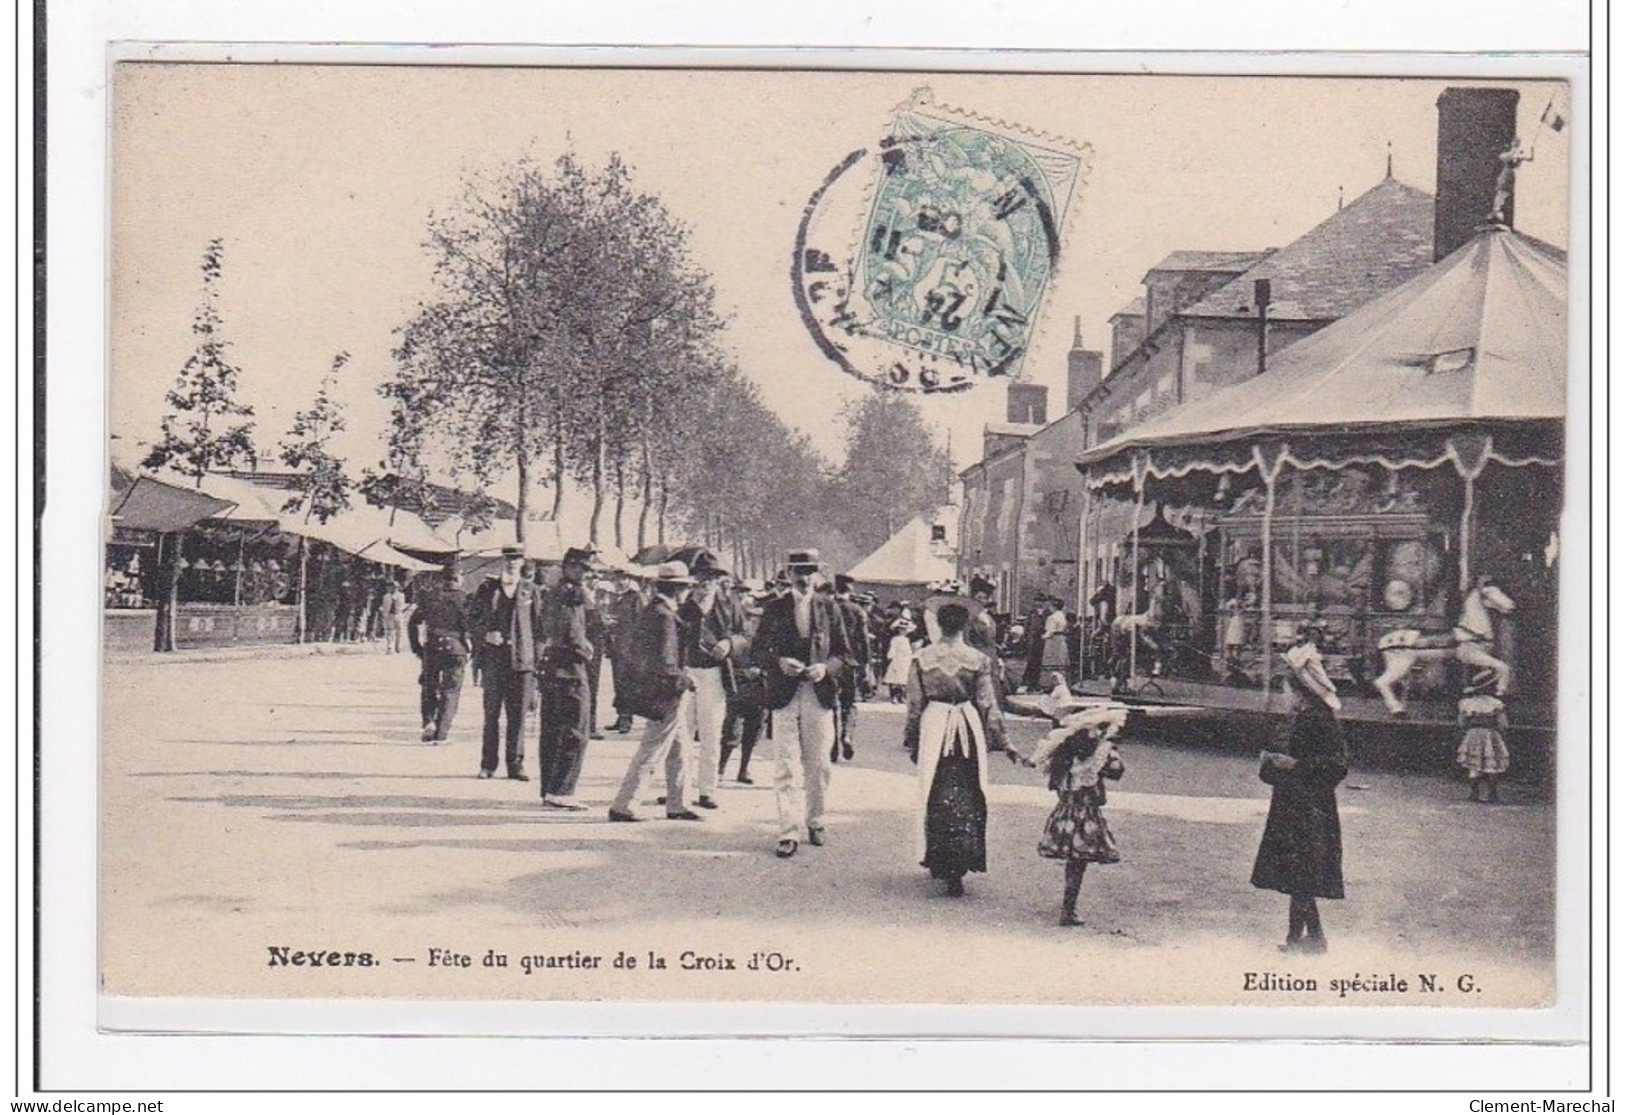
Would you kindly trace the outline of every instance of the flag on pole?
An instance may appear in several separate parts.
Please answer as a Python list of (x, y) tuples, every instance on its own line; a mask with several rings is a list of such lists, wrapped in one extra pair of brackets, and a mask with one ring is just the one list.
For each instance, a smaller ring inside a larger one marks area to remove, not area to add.
[(1561, 132), (1567, 124), (1565, 117), (1555, 110), (1555, 100), (1548, 104), (1539, 121), (1549, 127), (1555, 132)]

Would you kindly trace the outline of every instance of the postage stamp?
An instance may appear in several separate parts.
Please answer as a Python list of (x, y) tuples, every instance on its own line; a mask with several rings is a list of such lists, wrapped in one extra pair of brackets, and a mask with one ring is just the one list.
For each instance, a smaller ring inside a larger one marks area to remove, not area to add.
[[(967, 390), (981, 377), (1014, 377), (1022, 368), (1063, 243), (1062, 230), (1067, 209), (1087, 172), (1090, 148), (938, 104), (922, 89), (896, 111), (890, 132), (872, 151), (853, 152), (840, 164), (809, 201), (798, 238), (795, 269), (797, 300), (804, 320), (823, 352), (849, 373), (899, 389), (931, 393)], [(842, 246), (853, 193), (869, 183), (870, 202), (855, 242)]]

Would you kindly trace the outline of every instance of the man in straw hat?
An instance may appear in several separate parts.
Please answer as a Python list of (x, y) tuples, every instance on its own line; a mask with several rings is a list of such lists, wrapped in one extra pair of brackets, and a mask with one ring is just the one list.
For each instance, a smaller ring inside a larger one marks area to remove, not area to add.
[(649, 721), (608, 813), (610, 821), (631, 822), (642, 820), (631, 809), (640, 792), (644, 770), (665, 756), (667, 790), (665, 800), (668, 819), (698, 821), (702, 817), (685, 807), (685, 766), (694, 682), (685, 674), (678, 612), (694, 581), (682, 561), (661, 563), (652, 574), (654, 594), (633, 625), (626, 662), (630, 668), (626, 678), (616, 678), (618, 687), (625, 685), (618, 698), (618, 707)]
[(484, 717), (480, 778), (492, 778), (496, 770), (499, 738), (505, 741), (504, 754), (507, 778), (518, 781), (531, 780), (524, 771), (523, 725), (534, 679), (541, 597), (535, 583), (524, 579), (525, 556), (521, 546), (503, 547), (501, 576), (487, 579), (477, 591), (473, 608), (474, 625), (479, 635)]
[(561, 580), (542, 596), (539, 634), (540, 654), (538, 685), (540, 693), (538, 769), (544, 806), (575, 811), (585, 808), (573, 799), (591, 728), (591, 665), (596, 652), (588, 634), (588, 583), (599, 563), (596, 549), (572, 547), (563, 554)]
[(836, 740), (837, 685), (842, 674), (852, 668), (853, 652), (845, 626), (832, 598), (815, 592), (813, 580), (821, 565), (817, 550), (796, 550), (788, 554), (787, 568), (793, 583), (788, 594), (767, 602), (752, 650), (752, 661), (766, 673), (768, 709), (788, 711), (783, 730), (774, 732), (775, 788), (780, 827), (775, 853), (783, 859), (795, 855), (803, 838), (815, 846), (825, 844), (825, 799), (830, 774), (829, 753)]

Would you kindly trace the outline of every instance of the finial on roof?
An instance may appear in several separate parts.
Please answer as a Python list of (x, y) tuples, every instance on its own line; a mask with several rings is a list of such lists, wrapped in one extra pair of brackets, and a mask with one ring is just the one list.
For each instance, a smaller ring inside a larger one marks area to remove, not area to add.
[(1080, 349), (1084, 346), (1081, 334), (1081, 315), (1075, 315), (1075, 329), (1073, 345), (1073, 349)]
[(1387, 141), (1386, 179), (1393, 179), (1393, 166), (1392, 141)]
[(1340, 212), (1344, 207), (1344, 188), (1341, 184), (1338, 189), (1338, 200), (1337, 207)]

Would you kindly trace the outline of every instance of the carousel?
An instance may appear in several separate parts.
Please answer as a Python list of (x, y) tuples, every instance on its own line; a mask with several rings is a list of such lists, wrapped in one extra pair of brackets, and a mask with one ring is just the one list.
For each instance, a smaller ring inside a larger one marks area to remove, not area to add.
[(1119, 555), (1091, 571), (1087, 594), (1118, 589), (1112, 631), (1116, 653), (1114, 689), (1131, 691), (1171, 677), (1260, 692), (1268, 709), (1282, 654), (1306, 625), (1316, 629), (1329, 672), (1352, 692), (1382, 699), (1373, 715), (1405, 716), (1412, 698), (1453, 700), (1465, 676), (1492, 676), (1499, 693), (1549, 701), (1555, 691), (1557, 570), (1566, 391), (1567, 271), (1560, 252), (1493, 224), (1462, 248), (1414, 279), (1274, 356), (1267, 372), (1178, 407), (1090, 450), (1079, 463), (1088, 495), (1080, 526), (1082, 553)]

